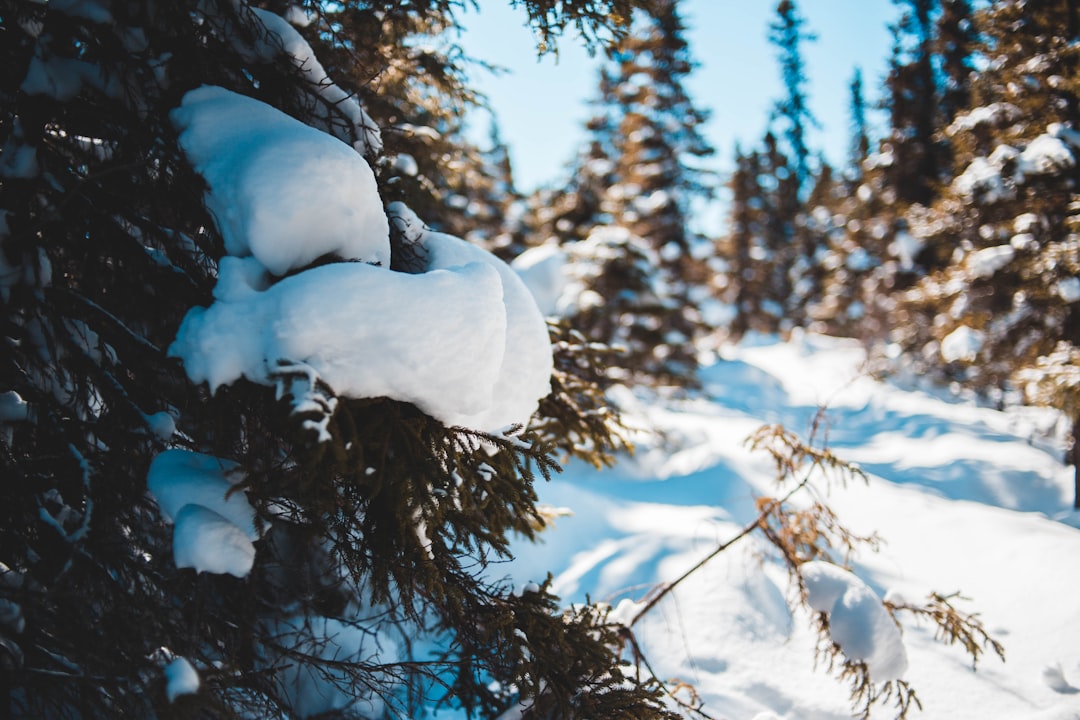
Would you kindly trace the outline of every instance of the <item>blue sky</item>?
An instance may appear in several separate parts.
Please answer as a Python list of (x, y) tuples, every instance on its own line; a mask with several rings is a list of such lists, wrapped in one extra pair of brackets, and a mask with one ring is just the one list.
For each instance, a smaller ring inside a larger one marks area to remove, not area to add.
[[(511, 8), (506, 0), (481, 0), (481, 12), (469, 12), (462, 17), (466, 30), (461, 39), (469, 55), (510, 69), (507, 74), (496, 77), (478, 70), (474, 75), (475, 84), (489, 96), (505, 140), (510, 146), (518, 185), (525, 190), (561, 179), (564, 167), (584, 139), (583, 122), (589, 116), (587, 101), (595, 95), (598, 58), (590, 58), (573, 36), (563, 39), (558, 59), (550, 55), (537, 60), (534, 40), (525, 25), (525, 11)], [(687, 83), (697, 104), (713, 113), (705, 133), (718, 152), (711, 164), (717, 171), (729, 168), (735, 141), (751, 147), (761, 138), (773, 102), (783, 94), (775, 49), (767, 43), (768, 25), (776, 14), (774, 0), (684, 0), (682, 6), (693, 54), (699, 66)], [(847, 152), (849, 118), (849, 86), (856, 64), (862, 68), (867, 98), (877, 100), (891, 45), (887, 24), (895, 19), (897, 11), (891, 0), (801, 0), (797, 6), (817, 40), (804, 46), (811, 107), (823, 127), (810, 135), (811, 148), (823, 151), (832, 162), (842, 162)]]

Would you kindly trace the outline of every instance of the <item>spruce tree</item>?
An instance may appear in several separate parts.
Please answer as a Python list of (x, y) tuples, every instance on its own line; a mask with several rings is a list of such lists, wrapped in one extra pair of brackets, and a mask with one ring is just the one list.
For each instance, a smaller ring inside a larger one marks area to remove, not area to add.
[(677, 2), (661, 0), (650, 14), (636, 14), (631, 32), (609, 52), (609, 61), (601, 70), (596, 110), (588, 125), (588, 144), (574, 165), (568, 189), (547, 198), (539, 210), (542, 226), (562, 243), (594, 238), (593, 245), (566, 248), (569, 253), (585, 254), (607, 268), (592, 274), (591, 288), (609, 301), (572, 320), (590, 338), (626, 347), (626, 353), (619, 363), (627, 374), (655, 384), (693, 384), (697, 364), (692, 341), (706, 331), (696, 300), (704, 296), (708, 276), (704, 261), (710, 246), (692, 229), (692, 203), (711, 194), (708, 175), (690, 163), (714, 152), (699, 131), (707, 116), (693, 102), (682, 83), (694, 68)]
[[(368, 191), (396, 200), (379, 129), (429, 126), (412, 115), (407, 92), (388, 103), (380, 59), (403, 52), (394, 22), (415, 29), (448, 20), (455, 3), (327, 3), (306, 30), (325, 54), (326, 77), (301, 36), (279, 15), (234, 2), (4, 4), (0, 14), (3, 66), (0, 88), (0, 231), (5, 350), (0, 361), (0, 465), (6, 482), (0, 520), (0, 654), (3, 714), (13, 717), (410, 717), (441, 701), (489, 718), (515, 707), (530, 717), (667, 717), (655, 686), (623, 673), (619, 658), (620, 628), (597, 606), (562, 609), (543, 583), (517, 592), (478, 570), (507, 552), (510, 532), (531, 536), (542, 521), (531, 482), (554, 469), (551, 453), (573, 441), (565, 432), (604, 434), (579, 413), (595, 408), (596, 390), (587, 365), (561, 364), (535, 427), (513, 436), (449, 426), (408, 400), (343, 394), (301, 362), (266, 367), (267, 375), (207, 385), (193, 379), (190, 363), (166, 355), (185, 319), (230, 298), (288, 291), (306, 278), (403, 276), (423, 261), (416, 237), (432, 236), (401, 209), (391, 212), (390, 255), (354, 256), (343, 246), (271, 268), (255, 250), (238, 248), (231, 208), (215, 201), (221, 177), (197, 151), (199, 131), (235, 133), (220, 149), (231, 157), (272, 146), (258, 122), (319, 146), (371, 181)], [(551, 40), (568, 24), (581, 24), (594, 37), (620, 32), (613, 19), (631, 3), (593, 1), (566, 8), (537, 0), (524, 4)], [(251, 109), (227, 123), (195, 128), (193, 105)], [(345, 177), (310, 179), (328, 209)], [(439, 171), (419, 142), (413, 151), (418, 164)], [(213, 357), (236, 349), (228, 337), (207, 352)], [(266, 329), (254, 320), (236, 326), (236, 335)], [(222, 540), (219, 553), (206, 553), (210, 529)], [(293, 250), (322, 240), (313, 230)], [(425, 81), (401, 77), (397, 89)], [(251, 183), (278, 176), (254, 172)]]
[(849, 170), (856, 178), (861, 177), (862, 167), (869, 154), (871, 146), (868, 121), (866, 116), (867, 106), (864, 92), (861, 68), (856, 67), (849, 86), (850, 96), (849, 106), (850, 122), (850, 136), (848, 156)]
[(935, 263), (942, 268), (905, 291), (894, 315), (894, 336), (906, 349), (922, 349), (920, 369), (960, 382), (1003, 402), (1016, 390), (1071, 413), (1075, 412), (1069, 371), (1080, 330), (1075, 277), (1080, 270), (1076, 236), (1076, 192), (1080, 154), (1078, 99), (1080, 95), (1080, 56), (1077, 51), (1078, 8), (1071, 2), (1061, 1), (1024, 4), (1002, 3), (984, 9), (977, 18), (981, 37), (978, 47), (986, 62), (973, 74), (971, 106), (943, 130), (955, 149), (955, 174), (942, 196), (929, 210), (908, 216), (926, 246), (937, 250)]
[(776, 103), (775, 115), (784, 120), (785, 126), (783, 133), (792, 157), (797, 181), (800, 192), (805, 188), (810, 179), (811, 170), (809, 164), (810, 150), (805, 139), (809, 128), (816, 125), (816, 120), (809, 108), (806, 86), (808, 81), (801, 49), (802, 43), (815, 40), (816, 36), (805, 30), (806, 20), (799, 15), (796, 3), (792, 0), (781, 0), (776, 9), (776, 18), (770, 26), (769, 42), (777, 47), (785, 93), (785, 97)]
[(893, 27), (894, 45), (887, 82), (891, 132), (887, 140), (891, 156), (890, 183), (902, 203), (929, 204), (939, 179), (939, 153), (936, 147), (934, 135), (937, 120), (938, 86), (935, 74), (933, 46), (934, 28), (932, 17), (938, 0), (893, 0), (902, 10), (901, 18)]

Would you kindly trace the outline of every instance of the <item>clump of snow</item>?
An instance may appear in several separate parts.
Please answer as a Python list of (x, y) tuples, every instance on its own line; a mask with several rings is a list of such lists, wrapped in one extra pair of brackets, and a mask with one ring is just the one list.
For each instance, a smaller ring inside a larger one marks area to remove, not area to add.
[(924, 242), (921, 238), (918, 238), (907, 231), (902, 230), (897, 232), (893, 240), (888, 247), (889, 252), (900, 260), (902, 269), (906, 270), (910, 270), (914, 268), (915, 258), (922, 249)]
[(1017, 172), (1026, 175), (1043, 175), (1056, 173), (1075, 166), (1076, 160), (1069, 148), (1063, 140), (1048, 134), (1042, 134), (1033, 140), (1020, 154), (1017, 161)]
[(799, 566), (807, 592), (807, 602), (811, 609), (828, 614), (830, 636), (848, 659), (866, 663), (873, 681), (879, 683), (901, 678), (908, 667), (907, 657), (898, 626), (881, 601), (865, 583), (849, 571), (827, 562), (813, 561)]
[(164, 674), (166, 682), (166, 693), (168, 701), (172, 704), (179, 696), (197, 693), (200, 686), (200, 679), (197, 672), (188, 660), (182, 657), (177, 657), (164, 667)]
[[(182, 358), (188, 375), (196, 382), (208, 381), (212, 390), (242, 378), (270, 385), (280, 364), (300, 362), (308, 365), (339, 394), (352, 397), (391, 397), (417, 404), (424, 411), (449, 424), (458, 424), (492, 406), (493, 380), (499, 373), (505, 342), (506, 313), (502, 301), (502, 287), (497, 272), (481, 263), (416, 275), (393, 272), (364, 264), (340, 263), (315, 268), (283, 280), (262, 292), (251, 290), (220, 299), (209, 308), (194, 308), (186, 317), (168, 354)], [(222, 264), (222, 274), (229, 272), (231, 265)]]
[(986, 248), (971, 254), (967, 260), (967, 267), (974, 276), (980, 278), (986, 278), (991, 276), (1011, 262), (1015, 256), (1015, 249), (1011, 244)]
[(235, 464), (212, 456), (179, 449), (170, 449), (158, 454), (151, 463), (147, 479), (148, 488), (157, 501), (163, 516), (174, 523), (173, 540), (174, 559), (177, 566), (194, 568), (198, 572), (225, 573), (244, 578), (251, 570), (255, 554), (253, 543), (260, 535), (253, 509), (242, 492), (235, 492), (233, 486), (236, 481)]
[(190, 504), (197, 504), (212, 510), (239, 527), (249, 539), (255, 540), (259, 537), (254, 511), (243, 492), (231, 492), (234, 485), (242, 479), (237, 473), (236, 463), (208, 455), (180, 449), (171, 449), (159, 453), (151, 463), (147, 479), (148, 488), (155, 498), (166, 519), (175, 519), (183, 507)]
[(186, 156), (210, 186), (206, 202), (222, 234), (228, 254), (236, 257), (252, 256), (277, 276), (307, 265), (321, 256), (332, 254), (343, 259), (389, 265), (389, 230), (372, 170), (364, 159), (342, 142), (256, 100), (212, 85), (187, 92), (180, 107), (170, 114)]
[[(434, 275), (440, 271), (457, 272), (479, 272), (480, 268), (494, 269), (501, 299), (504, 333), (499, 333), (499, 328), (487, 340), (497, 343), (493, 353), (498, 372), (485, 378), (490, 382), (493, 378), (491, 405), (478, 413), (471, 411), (455, 419), (454, 423), (485, 430), (496, 430), (512, 424), (526, 424), (541, 400), (549, 393), (553, 361), (547, 325), (530, 290), (509, 265), (480, 247), (453, 236), (428, 230), (412, 211), (401, 203), (392, 203), (389, 211), (395, 222), (417, 244), (426, 258), (425, 273), (419, 277)], [(431, 335), (439, 345), (454, 341), (453, 337), (444, 330)], [(496, 299), (487, 310), (495, 310), (501, 304)], [(503, 334), (502, 344), (498, 343), (498, 334)], [(465, 322), (471, 320), (463, 313)]]
[(1047, 126), (1047, 133), (1053, 137), (1060, 139), (1075, 149), (1080, 149), (1080, 132), (1061, 123), (1054, 122)]
[(1011, 190), (1007, 184), (1000, 165), (987, 158), (977, 156), (961, 174), (954, 178), (952, 185), (953, 190), (962, 197), (969, 201), (975, 201), (992, 204), (1011, 195)]
[(173, 539), (174, 562), (178, 568), (193, 568), (200, 573), (229, 574), (238, 577), (246, 577), (254, 565), (255, 549), (251, 541), (239, 527), (216, 512), (200, 505), (188, 504), (182, 507), (176, 516)]
[(961, 132), (969, 132), (981, 126), (988, 125), (995, 127), (999, 127), (1018, 120), (1022, 117), (1022, 112), (1018, 107), (1010, 103), (997, 102), (989, 105), (977, 107), (965, 113), (959, 114), (951, 124), (946, 128), (945, 133), (950, 137)]
[(567, 283), (565, 267), (569, 259), (567, 253), (555, 244), (545, 244), (526, 250), (512, 261), (511, 266), (520, 277), (532, 294), (540, 310), (544, 315), (551, 316), (557, 314), (558, 303)]
[(155, 436), (164, 442), (168, 442), (172, 438), (176, 431), (176, 420), (170, 413), (163, 411), (146, 416), (145, 419), (148, 427)]
[(25, 421), (28, 416), (28, 406), (25, 400), (15, 391), (7, 391), (0, 394), (0, 422), (8, 422), (6, 423)]
[[(481, 248), (451, 236), (430, 231), (400, 202), (390, 206), (394, 221), (417, 255), (415, 274), (389, 271), (389, 221), (383, 210), (372, 171), (362, 158), (338, 141), (259, 102), (219, 88), (205, 87), (188, 93), (173, 115), (186, 154), (211, 185), (207, 202), (220, 226), (229, 256), (221, 260), (213, 306), (189, 310), (168, 353), (181, 359), (190, 378), (215, 388), (244, 378), (283, 389), (282, 377), (302, 367), (311, 387), (320, 379), (341, 395), (352, 397), (389, 397), (413, 403), (446, 424), (489, 430), (526, 422), (549, 390), (553, 361), (545, 322), (526, 286), (508, 266)], [(330, 264), (308, 269), (274, 283), (267, 272), (282, 276), (328, 254), (362, 262)], [(321, 424), (314, 428), (324, 440), (334, 403), (327, 403)]]
[(1016, 216), (1013, 221), (1013, 228), (1015, 232), (1019, 234), (1032, 233), (1041, 227), (1042, 223), (1040, 216), (1034, 213), (1028, 212)]
[(1061, 279), (1056, 285), (1057, 294), (1067, 303), (1072, 303), (1080, 301), (1080, 277), (1073, 276)]
[(971, 328), (966, 325), (962, 325), (945, 337), (941, 342), (940, 351), (943, 359), (947, 362), (969, 362), (974, 361), (984, 342), (984, 334), (980, 331)]

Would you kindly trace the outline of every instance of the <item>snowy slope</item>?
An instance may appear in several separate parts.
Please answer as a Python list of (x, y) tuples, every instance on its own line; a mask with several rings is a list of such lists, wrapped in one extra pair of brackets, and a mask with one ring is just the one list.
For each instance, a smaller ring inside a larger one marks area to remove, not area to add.
[[(809, 335), (786, 343), (761, 338), (734, 348), (704, 374), (711, 399), (662, 403), (622, 394), (630, 421), (664, 432), (665, 443), (645, 441), (635, 458), (603, 473), (576, 464), (540, 490), (541, 501), (573, 511), (544, 533), (539, 546), (519, 545), (512, 573), (518, 582), (555, 572), (555, 590), (568, 600), (638, 600), (658, 583), (674, 579), (754, 517), (753, 497), (775, 492), (771, 460), (746, 448), (743, 440), (763, 423), (781, 422), (805, 438), (819, 405), (828, 405), (828, 446), (842, 458), (860, 463), (870, 474), (868, 485), (834, 486), (828, 499), (843, 521), (855, 531), (878, 531), (886, 543), (879, 553), (862, 552), (854, 569), (880, 597), (891, 590), (911, 602), (923, 601), (929, 592), (964, 592), (963, 610), (979, 612), (987, 630), (1005, 645), (1006, 663), (988, 653), (975, 673), (963, 651), (934, 642), (932, 627), (907, 624), (903, 635), (910, 666), (904, 678), (916, 688), (927, 718), (1004, 718), (1062, 720), (1080, 718), (1080, 635), (1080, 533), (1071, 506), (1071, 469), (1060, 464), (1062, 432), (1051, 413), (1029, 409), (1000, 412), (939, 394), (876, 382), (859, 369), (863, 355), (854, 343)], [(634, 628), (657, 674), (694, 684), (712, 717), (820, 720), (851, 717), (846, 689), (813, 660), (815, 639), (804, 612), (788, 610), (793, 593), (785, 571), (757, 539), (735, 545), (682, 585)], [(878, 708), (871, 717), (893, 717), (888, 708)]]

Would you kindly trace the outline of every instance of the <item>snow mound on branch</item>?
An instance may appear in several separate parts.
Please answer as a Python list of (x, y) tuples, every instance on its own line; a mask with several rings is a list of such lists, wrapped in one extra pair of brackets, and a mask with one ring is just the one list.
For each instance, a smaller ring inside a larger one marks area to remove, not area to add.
[(148, 488), (155, 498), (163, 515), (168, 520), (175, 520), (186, 505), (196, 504), (212, 510), (241, 529), (246, 537), (255, 541), (260, 535), (256, 523), (254, 511), (243, 492), (232, 492), (234, 486), (241, 478), (234, 473), (238, 466), (232, 462), (208, 455), (180, 449), (171, 449), (159, 453), (151, 463), (147, 479)]
[[(257, 8), (251, 8), (268, 31), (268, 37), (256, 48), (260, 56), (268, 61), (282, 52), (290, 56), (306, 78), (313, 92), (325, 102), (324, 116), (333, 108), (343, 114), (353, 126), (360, 138), (355, 149), (362, 153), (368, 152), (379, 153), (383, 147), (381, 133), (377, 125), (363, 109), (357, 99), (332, 82), (310, 46), (288, 20), (269, 11)], [(294, 18), (303, 13), (299, 11), (290, 13)], [(290, 10), (299, 10), (293, 6)]]
[(982, 332), (971, 328), (966, 325), (962, 325), (945, 337), (941, 342), (940, 352), (945, 362), (955, 362), (959, 361), (970, 362), (974, 360), (981, 349), (985, 338)]
[(325, 255), (385, 265), (390, 264), (389, 231), (372, 170), (362, 157), (336, 138), (308, 126), (257, 100), (215, 86), (205, 86), (186, 93), (180, 107), (171, 112), (185, 155), (209, 185), (207, 204), (223, 237), (228, 254), (240, 257), (253, 256), (271, 272), (279, 276), (304, 266)]
[(865, 583), (849, 571), (827, 562), (813, 561), (799, 566), (807, 591), (807, 603), (814, 611), (828, 613), (830, 636), (849, 660), (865, 662), (875, 684), (902, 678), (907, 668), (907, 657), (898, 626), (880, 600)]
[(511, 261), (511, 266), (523, 281), (533, 295), (539, 308), (544, 315), (553, 316), (557, 314), (558, 302), (566, 284), (565, 267), (569, 259), (567, 253), (556, 244), (546, 244), (527, 249)]
[[(272, 385), (278, 365), (303, 362), (338, 393), (350, 397), (390, 397), (412, 403), (448, 425), (464, 424), (493, 406), (495, 386), (506, 342), (506, 311), (502, 302), (503, 289), (497, 272), (481, 262), (412, 276), (358, 263), (340, 263), (314, 268), (276, 283), (265, 291), (231, 292), (208, 308), (193, 308), (184, 320), (168, 353), (183, 360), (188, 376), (196, 382), (208, 381), (212, 390), (241, 378)], [(222, 263), (219, 285), (242, 284), (231, 277), (235, 264)]]
[(166, 692), (167, 698), (170, 703), (174, 702), (176, 698), (182, 695), (194, 694), (198, 691), (200, 684), (199, 675), (189, 661), (182, 657), (177, 657), (164, 668), (164, 674), (166, 681)]
[[(259, 102), (219, 88), (205, 87), (189, 92), (173, 115), (186, 155), (211, 186), (207, 201), (219, 224), (229, 256), (221, 260), (212, 306), (190, 310), (168, 352), (182, 361), (189, 378), (215, 389), (243, 378), (284, 389), (286, 373), (302, 369), (312, 389), (320, 379), (336, 393), (351, 397), (388, 397), (413, 403), (443, 423), (490, 431), (527, 422), (549, 389), (553, 362), (546, 324), (529, 292), (510, 267), (482, 249), (457, 238), (428, 230), (402, 203), (393, 204), (394, 221), (417, 255), (416, 274), (390, 271), (389, 225), (370, 166), (346, 145)], [(302, 269), (326, 254), (357, 261)], [(299, 271), (274, 283), (273, 276)], [(327, 403), (325, 421), (333, 412), (333, 403)], [(323, 422), (320, 437), (329, 437)]]
[[(484, 249), (451, 235), (430, 231), (407, 206), (399, 202), (390, 204), (389, 212), (394, 222), (416, 245), (425, 263), (423, 277), (440, 271), (459, 272), (471, 267), (494, 268), (500, 288), (505, 327), (504, 340), (492, 350), (497, 365), (495, 373), (487, 376), (489, 381), (493, 379), (491, 406), (479, 412), (467, 412), (467, 416), (457, 418), (454, 423), (485, 430), (497, 430), (516, 423), (525, 424), (536, 409), (540, 400), (549, 393), (553, 361), (547, 325), (530, 290), (510, 266)], [(477, 356), (473, 349), (468, 355)]]
[(968, 260), (968, 266), (973, 275), (979, 278), (986, 278), (991, 276), (1011, 262), (1015, 256), (1015, 249), (1010, 245), (1002, 245), (983, 249), (972, 254)]
[(214, 511), (200, 505), (188, 504), (183, 507), (175, 519), (173, 542), (174, 561), (178, 568), (193, 568), (200, 573), (228, 574), (238, 577), (246, 577), (253, 567), (255, 550), (252, 543), (240, 528)]
[(1043, 175), (1056, 173), (1075, 166), (1076, 160), (1064, 141), (1049, 134), (1042, 134), (1033, 140), (1021, 153), (1017, 161), (1017, 171), (1024, 175)]
[(357, 625), (319, 616), (296, 616), (282, 621), (272, 628), (276, 643), (291, 647), (297, 654), (315, 656), (336, 662), (317, 671), (301, 662), (281, 664), (277, 669), (278, 679), (288, 698), (291, 709), (301, 718), (329, 715), (335, 711), (347, 711), (350, 717), (383, 717), (387, 704), (377, 692), (357, 685), (351, 678), (349, 664), (362, 662), (374, 665), (376, 661), (390, 665), (405, 658), (398, 641), (387, 632), (373, 632)]
[(211, 456), (179, 449), (171, 449), (158, 454), (151, 463), (147, 484), (165, 518), (174, 522), (173, 541), (174, 560), (178, 568), (191, 567), (197, 571), (245, 577), (253, 566), (255, 551), (252, 542), (260, 537), (253, 509), (242, 492), (233, 492), (234, 479), (230, 477), (237, 464)]

